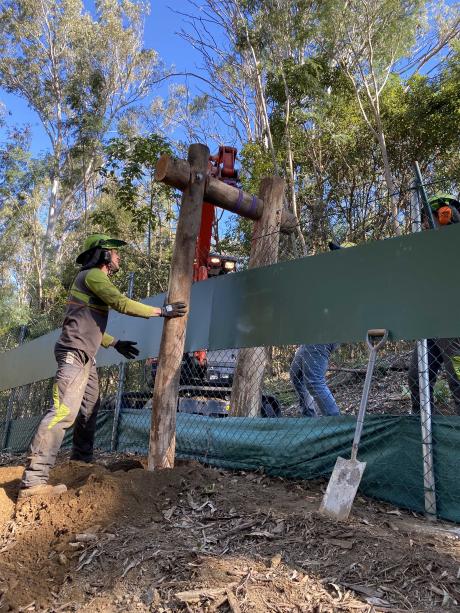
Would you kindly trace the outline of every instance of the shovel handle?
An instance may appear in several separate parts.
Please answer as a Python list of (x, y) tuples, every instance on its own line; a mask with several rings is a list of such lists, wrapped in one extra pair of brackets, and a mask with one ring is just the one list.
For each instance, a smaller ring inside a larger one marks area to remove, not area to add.
[(370, 337), (381, 337), (386, 335), (388, 331), (385, 329), (369, 329), (367, 332), (367, 336)]
[[(352, 449), (351, 459), (356, 460), (357, 454), (362, 432), (365, 414), (367, 406), (370, 388), (378, 349), (384, 344), (388, 336), (388, 330), (384, 329), (371, 329), (367, 331), (366, 339), (369, 350), (369, 357), (364, 385), (358, 414)], [(381, 337), (381, 340), (375, 344), (370, 339), (374, 337)]]
[[(388, 337), (388, 330), (384, 329), (370, 329), (367, 331), (366, 340), (367, 344), (370, 350), (374, 349), (377, 351), (386, 341)], [(380, 337), (380, 341), (376, 342), (373, 340)]]

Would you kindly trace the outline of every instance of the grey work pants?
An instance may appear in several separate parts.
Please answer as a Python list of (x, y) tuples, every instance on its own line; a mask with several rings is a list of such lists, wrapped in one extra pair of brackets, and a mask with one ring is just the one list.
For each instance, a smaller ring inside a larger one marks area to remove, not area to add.
[(50, 469), (54, 466), (57, 454), (61, 446), (66, 430), (74, 424), (72, 459), (88, 462), (92, 460), (97, 413), (99, 406), (99, 392), (98, 377), (94, 360), (79, 350), (65, 349), (56, 345), (55, 354), (58, 366), (53, 389), (53, 400), (50, 407), (44, 416), (33, 439), (29, 452), (29, 456), (22, 482), (22, 487), (32, 487), (36, 485), (47, 483)]
[[(446, 339), (427, 339), (429, 381), (431, 402), (433, 407), (433, 390), (439, 372), (443, 365), (446, 371), (447, 381), (454, 400), (456, 412), (460, 416), (460, 338), (448, 338)], [(411, 395), (412, 407), (413, 413), (420, 413), (419, 382), (417, 348), (415, 348), (412, 355), (408, 376), (408, 381)]]

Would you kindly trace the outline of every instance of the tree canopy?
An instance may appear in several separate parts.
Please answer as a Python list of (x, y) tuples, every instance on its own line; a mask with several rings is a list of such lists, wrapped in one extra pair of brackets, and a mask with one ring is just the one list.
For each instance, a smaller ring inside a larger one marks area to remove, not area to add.
[[(290, 251), (297, 256), (325, 249), (329, 239), (363, 242), (410, 231), (409, 205), (414, 160), (419, 160), (429, 191), (458, 191), (460, 152), (460, 16), (452, 2), (427, 3), (422, 0), (327, 0), (319, 3), (312, 0), (200, 0), (186, 3), (177, 15), (181, 33), (202, 63), (184, 76), (167, 67), (155, 50), (144, 45), (144, 21), (150, 6), (138, 0), (97, 0), (91, 12), (81, 0), (4, 0), (0, 17), (0, 88), (23, 99), (41, 123), (49, 141), (46, 151), (32, 154), (32, 131), (12, 109), (2, 109), (15, 119), (2, 127), (3, 139), (0, 145), (0, 331), (33, 320), (40, 331), (57, 323), (75, 270), (74, 258), (86, 234), (102, 230), (130, 240), (122, 270), (139, 269), (139, 294), (166, 290), (176, 219), (177, 192), (154, 182), (153, 169), (160, 153), (168, 152), (182, 156), (190, 142), (201, 140), (215, 150), (219, 144), (233, 144), (239, 149), (240, 178), (244, 189), (256, 193), (261, 177), (275, 173), (287, 178), (286, 204), (298, 218), (298, 229)], [(218, 247), (245, 259), (250, 247), (251, 223), (224, 214), (214, 230)], [(163, 82), (170, 83), (167, 95), (157, 87)]]

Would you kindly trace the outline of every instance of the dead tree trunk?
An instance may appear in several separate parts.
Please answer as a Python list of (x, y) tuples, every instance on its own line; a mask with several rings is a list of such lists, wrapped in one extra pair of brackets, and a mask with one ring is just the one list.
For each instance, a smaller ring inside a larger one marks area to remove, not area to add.
[[(255, 222), (249, 262), (249, 268), (255, 268), (272, 264), (276, 262), (278, 258), (280, 225), (285, 185), (284, 179), (277, 177), (263, 179), (260, 188), (260, 198), (264, 203), (262, 215), (260, 219)], [(244, 348), (239, 350), (230, 403), (232, 415), (243, 416), (260, 416), (261, 395), (263, 378), (268, 359), (268, 348), (264, 347)]]
[[(176, 415), (180, 372), (185, 340), (187, 317), (165, 320), (160, 347), (158, 368), (155, 380), (152, 405), (152, 417), (148, 461), (148, 470), (159, 468), (172, 468), (174, 464), (176, 435)], [(209, 150), (205, 145), (194, 144), (189, 147), (188, 160), (190, 168), (189, 179), (183, 193), (171, 266), (168, 296), (168, 302), (183, 301), (189, 304), (192, 281), (193, 264), (197, 237), (199, 231), (209, 155)]]

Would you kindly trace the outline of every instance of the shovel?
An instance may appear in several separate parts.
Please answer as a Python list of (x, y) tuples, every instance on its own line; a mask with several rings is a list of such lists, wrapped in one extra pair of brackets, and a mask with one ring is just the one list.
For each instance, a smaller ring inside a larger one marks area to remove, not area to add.
[(369, 358), (363, 390), (357, 421), (350, 460), (338, 457), (319, 510), (323, 514), (340, 521), (347, 520), (367, 463), (356, 460), (366, 411), (372, 377), (378, 349), (384, 344), (388, 336), (388, 331), (383, 329), (372, 329), (367, 331), (366, 340), (369, 350)]

